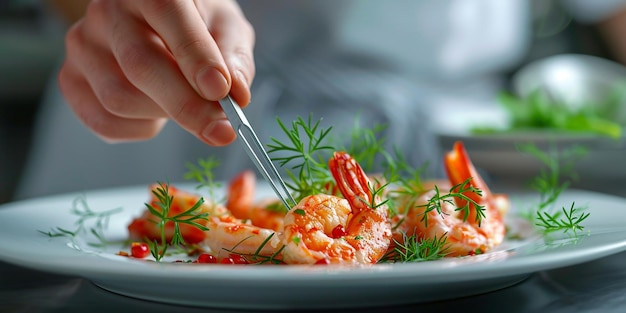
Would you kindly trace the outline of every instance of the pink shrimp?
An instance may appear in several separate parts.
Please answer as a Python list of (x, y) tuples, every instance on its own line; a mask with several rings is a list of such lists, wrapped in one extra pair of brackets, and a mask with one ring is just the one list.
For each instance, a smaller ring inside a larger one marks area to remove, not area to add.
[[(445, 154), (444, 163), (450, 185), (457, 186), (454, 192), (461, 192), (460, 185), (469, 180), (462, 194), (472, 201), (468, 201), (460, 197), (454, 197), (454, 205), (440, 200), (441, 212), (434, 210), (427, 210), (427, 205), (436, 194), (435, 190), (431, 189), (420, 195), (416, 202), (410, 207), (396, 231), (422, 238), (441, 238), (446, 235), (448, 256), (459, 256), (468, 255), (478, 252), (485, 252), (500, 244), (503, 240), (505, 235), (505, 227), (503, 219), (503, 213), (508, 207), (508, 200), (505, 195), (494, 196), (477, 171), (468, 156), (462, 142), (456, 142), (452, 150)], [(456, 210), (467, 205), (469, 209), (467, 215), (461, 210)], [(475, 204), (482, 207), (483, 217), (479, 217), (478, 209)], [(465, 190), (470, 186), (481, 191)], [(396, 232), (395, 241), (399, 238)]]
[(270, 256), (275, 254), (280, 249), (281, 243), (278, 235), (275, 231), (256, 226), (236, 218), (229, 214), (216, 216), (209, 216), (206, 226), (210, 229), (206, 233), (203, 243), (220, 259), (229, 255), (231, 251), (238, 254), (247, 255), (257, 254), (263, 256)]
[[(133, 219), (128, 226), (129, 238), (133, 240), (143, 240), (146, 238), (151, 241), (161, 239), (160, 230), (158, 224), (154, 221), (157, 219), (148, 209), (144, 209), (142, 215)], [(200, 196), (177, 188), (173, 186), (168, 186), (170, 195), (174, 198), (168, 213), (170, 217), (180, 214), (192, 207), (200, 198)], [(202, 242), (206, 236), (206, 232), (194, 226), (180, 223), (179, 228), (182, 236), (185, 242), (191, 244), (196, 244)], [(209, 199), (198, 208), (198, 213), (205, 213), (211, 216), (216, 216), (226, 214), (227, 210), (222, 206), (214, 203)], [(153, 192), (162, 185), (154, 184), (150, 186), (151, 196), (149, 203), (152, 207), (159, 208), (159, 200)], [(170, 221), (165, 225), (166, 239), (169, 243), (174, 233), (174, 223)], [(201, 220), (197, 222), (206, 227), (206, 221)]]
[(271, 229), (277, 231), (282, 231), (283, 223), (285, 213), (278, 210), (267, 209), (272, 206), (283, 206), (279, 199), (266, 199), (255, 203), (256, 176), (252, 170), (245, 170), (240, 173), (230, 181), (227, 201), (226, 206), (233, 216), (242, 220), (249, 220), (254, 225), (262, 228)]
[(370, 181), (358, 163), (349, 154), (342, 152), (335, 152), (329, 163), (329, 167), (338, 187), (345, 198), (329, 195), (319, 194), (306, 197), (290, 210), (285, 217), (283, 240), (285, 247), (283, 251), (283, 262), (290, 264), (338, 263), (361, 264), (370, 264), (375, 263), (384, 256), (391, 242), (391, 225), (388, 219), (388, 207), (382, 203), (380, 197), (372, 193)]
[[(231, 215), (225, 206), (213, 202), (208, 198), (199, 208), (199, 213), (208, 213), (208, 218), (197, 222), (208, 228), (208, 232), (191, 225), (180, 223), (179, 228), (185, 242), (189, 244), (205, 244), (215, 256), (220, 260), (230, 254), (229, 250), (243, 255), (257, 254), (265, 256), (270, 256), (277, 252), (281, 246), (279, 237), (274, 230), (264, 228), (253, 225), (248, 221), (241, 220)], [(134, 240), (142, 240), (146, 238), (150, 240), (160, 240), (161, 236), (159, 227), (154, 221), (156, 217), (147, 208), (141, 216), (136, 218), (128, 225), (129, 237)], [(172, 197), (172, 204), (169, 212), (169, 216), (177, 215), (192, 207), (200, 198), (200, 196), (169, 185), (169, 192)], [(174, 231), (174, 223), (168, 222), (165, 226), (166, 240), (170, 242)], [(158, 207), (158, 200), (153, 193), (149, 203), (154, 207)], [(152, 191), (160, 185), (152, 185)]]

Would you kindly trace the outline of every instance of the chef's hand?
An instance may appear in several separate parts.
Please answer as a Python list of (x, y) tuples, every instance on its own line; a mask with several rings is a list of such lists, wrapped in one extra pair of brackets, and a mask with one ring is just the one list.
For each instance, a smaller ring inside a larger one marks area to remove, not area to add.
[(231, 143), (236, 136), (217, 101), (229, 94), (243, 107), (250, 102), (250, 85), (255, 74), (253, 57), (254, 31), (234, 0), (175, 1), (137, 0), (98, 0), (90, 3), (85, 16), (69, 29), (66, 38), (66, 58), (59, 74), (59, 85), (64, 96), (74, 112), (83, 123), (105, 141), (112, 142), (143, 140), (156, 136), (167, 120), (171, 119), (209, 145), (218, 146)]

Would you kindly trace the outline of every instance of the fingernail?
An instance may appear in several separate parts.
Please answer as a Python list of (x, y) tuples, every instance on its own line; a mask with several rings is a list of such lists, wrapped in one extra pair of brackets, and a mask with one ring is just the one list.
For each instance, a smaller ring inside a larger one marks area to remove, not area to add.
[(236, 71), (236, 73), (235, 75), (240, 82), (244, 85), (246, 89), (249, 89), (249, 85), (245, 76), (242, 71)]
[(228, 144), (234, 141), (236, 137), (235, 133), (230, 124), (227, 120), (215, 120), (207, 125), (201, 134), (203, 138), (213, 146), (223, 146)]
[(217, 68), (209, 67), (204, 69), (199, 72), (196, 78), (196, 84), (198, 87), (199, 91), (204, 98), (208, 100), (215, 101), (221, 99), (227, 95), (229, 90), (229, 85), (227, 80), (223, 74)]
[(250, 86), (244, 74), (240, 71), (236, 71), (233, 78), (237, 80), (238, 84), (233, 83), (233, 87), (230, 93), (236, 93), (239, 105), (243, 107), (247, 106), (251, 100)]

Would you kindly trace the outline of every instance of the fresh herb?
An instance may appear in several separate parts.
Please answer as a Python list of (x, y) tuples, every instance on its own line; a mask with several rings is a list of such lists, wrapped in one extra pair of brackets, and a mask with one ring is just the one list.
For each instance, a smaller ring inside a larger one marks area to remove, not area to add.
[[(90, 208), (84, 195), (74, 198), (70, 212), (74, 215), (78, 216), (78, 219), (75, 223), (77, 229), (71, 230), (59, 227), (56, 227), (48, 232), (40, 231), (39, 232), (50, 237), (68, 237), (75, 239), (80, 234), (88, 232), (98, 239), (99, 242), (95, 243), (87, 243), (92, 246), (101, 247), (109, 243), (105, 238), (104, 233), (107, 227), (111, 216), (122, 211), (122, 208), (117, 208), (98, 212), (94, 211)], [(91, 221), (95, 221), (92, 226), (87, 226), (87, 222)]]
[(559, 196), (577, 177), (573, 167), (576, 162), (586, 155), (587, 151), (583, 146), (575, 145), (561, 151), (552, 145), (547, 152), (543, 151), (533, 144), (523, 144), (518, 146), (518, 150), (536, 157), (543, 165), (538, 175), (531, 181), (530, 186), (534, 190), (538, 191), (540, 195), (539, 210), (543, 210), (551, 206)]
[(307, 121), (300, 117), (291, 123), (291, 128), (289, 128), (279, 119), (277, 119), (279, 125), (289, 139), (289, 143), (284, 143), (275, 138), (271, 138), (272, 143), (268, 144), (268, 153), (274, 155), (273, 160), (278, 161), (281, 167), (291, 165), (291, 169), (287, 169), (287, 175), (291, 177), (292, 183), (287, 182), (288, 187), (295, 192), (294, 198), (297, 202), (308, 195), (324, 193), (333, 181), (332, 176), (328, 170), (325, 161), (335, 148), (324, 143), (332, 127), (326, 128), (320, 126), (321, 119), (314, 123), (310, 115)]
[(576, 174), (573, 170), (574, 163), (585, 155), (587, 151), (584, 147), (575, 145), (559, 152), (554, 146), (547, 152), (542, 151), (533, 144), (519, 145), (519, 150), (528, 153), (534, 156), (543, 163), (545, 167), (541, 169), (539, 175), (534, 178), (529, 186), (540, 194), (540, 198), (535, 210), (531, 209), (526, 217), (532, 221), (534, 225), (540, 227), (540, 230), (545, 234), (561, 230), (567, 234), (570, 230), (575, 237), (577, 234), (577, 230), (583, 230), (582, 222), (589, 216), (589, 213), (585, 213), (583, 208), (575, 208), (573, 202), (569, 211), (564, 207), (560, 210), (555, 210), (555, 205), (556, 201), (563, 191), (570, 185), (572, 180), (576, 178)]
[(384, 257), (382, 258), (382, 262), (386, 262), (390, 261), (395, 262), (420, 262), (437, 260), (443, 258), (448, 254), (447, 238), (446, 234), (440, 237), (426, 238), (422, 239), (415, 235), (408, 236), (406, 233), (402, 233), (402, 238), (401, 242), (394, 239), (394, 249)]
[(477, 194), (478, 196), (482, 196), (482, 190), (479, 189), (470, 184), (471, 177), (449, 189), (448, 193), (441, 194), (438, 186), (433, 187), (435, 194), (424, 204), (416, 206), (425, 208), (421, 220), (427, 228), (428, 226), (428, 213), (434, 210), (439, 214), (444, 214), (442, 207), (442, 203), (454, 204), (455, 199), (459, 198), (465, 201), (465, 205), (461, 207), (458, 207), (454, 210), (463, 212), (463, 221), (465, 222), (473, 211), (475, 211), (475, 221), (480, 226), (482, 221), (485, 217), (485, 207), (481, 205), (466, 195), (464, 194), (468, 192)]
[(503, 105), (507, 111), (511, 120), (511, 124), (507, 129), (499, 130), (487, 127), (481, 127), (471, 130), (475, 133), (486, 133), (507, 132), (523, 130), (538, 130), (536, 129), (574, 132), (583, 132), (607, 136), (616, 139), (621, 137), (622, 126), (612, 119), (612, 115), (604, 115), (599, 108), (603, 107), (599, 105), (585, 105), (578, 109), (574, 109), (566, 103), (554, 100), (545, 93), (538, 90), (524, 98), (516, 96), (508, 92), (502, 92), (499, 96), (499, 103)]
[[(169, 192), (169, 184), (158, 182), (159, 186), (151, 191), (157, 199), (156, 203), (156, 207), (147, 203), (145, 205), (152, 215), (158, 219), (155, 222), (159, 229), (161, 235), (161, 239), (160, 243), (156, 240), (149, 243), (152, 256), (159, 262), (164, 257), (169, 246), (178, 246), (186, 244), (180, 231), (180, 224), (187, 224), (204, 231), (210, 230), (199, 221), (207, 221), (208, 212), (200, 213), (199, 210), (204, 202), (202, 197), (190, 208), (176, 215), (170, 216), (170, 212), (174, 197)], [(167, 242), (166, 237), (165, 227), (167, 223), (174, 223), (174, 231), (170, 242)]]
[(385, 189), (389, 184), (381, 184), (377, 179), (373, 184), (368, 181), (368, 188), (371, 195), (369, 199), (362, 199), (360, 200), (367, 204), (369, 208), (374, 209), (374, 210), (388, 203), (390, 199), (385, 199), (384, 201), (380, 201), (381, 196), (385, 193)]
[(184, 178), (198, 182), (196, 189), (206, 188), (208, 189), (209, 199), (216, 199), (215, 190), (222, 186), (220, 182), (216, 182), (213, 172), (213, 170), (221, 164), (215, 157), (209, 157), (205, 159), (199, 159), (197, 164), (187, 163), (188, 172), (185, 173)]
[[(390, 157), (385, 147), (386, 138), (381, 136), (382, 133), (388, 126), (377, 124), (373, 128), (361, 127), (359, 119), (357, 116), (349, 137), (350, 138), (348, 146), (339, 149), (351, 155), (360, 165), (366, 172), (374, 170), (378, 156), (382, 156), (386, 160), (390, 160)], [(337, 144), (341, 148), (344, 144)]]
[[(405, 214), (410, 208), (414, 207), (416, 202), (425, 190), (421, 179), (427, 164), (420, 168), (414, 168), (408, 165), (408, 164), (400, 152), (396, 149), (394, 158), (388, 158), (383, 175), (389, 184), (395, 186), (385, 195), (389, 200), (388, 205), (391, 215), (401, 214)], [(403, 219), (398, 223), (402, 223)]]
[(581, 224), (585, 219), (589, 217), (590, 213), (586, 212), (581, 208), (576, 208), (573, 202), (571, 206), (567, 211), (564, 206), (561, 211), (551, 214), (544, 212), (537, 211), (536, 216), (537, 221), (536, 225), (543, 228), (546, 234), (551, 232), (562, 231), (566, 233), (571, 232), (576, 237), (578, 231), (582, 231), (584, 228)]
[(385, 171), (383, 175), (387, 180), (390, 183), (398, 185), (400, 190), (412, 193), (420, 193), (424, 191), (422, 183), (422, 176), (429, 164), (423, 164), (423, 166), (418, 168), (410, 166), (402, 154), (398, 149), (395, 149), (395, 158), (387, 157), (384, 165)]
[(268, 264), (266, 263), (275, 264), (281, 264), (284, 262), (279, 258), (285, 246), (283, 245), (273, 253), (270, 256), (261, 254), (262, 249), (266, 246), (276, 233), (273, 233), (267, 237), (252, 254), (236, 252), (238, 246), (251, 237), (247, 237), (240, 241), (236, 245), (229, 249), (222, 249), (230, 253), (236, 254), (245, 258), (249, 263), (254, 264)]

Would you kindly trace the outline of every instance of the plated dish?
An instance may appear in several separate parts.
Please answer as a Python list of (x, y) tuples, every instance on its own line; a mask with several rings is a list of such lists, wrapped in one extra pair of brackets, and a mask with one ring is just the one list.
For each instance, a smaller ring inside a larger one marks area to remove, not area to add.
[[(559, 202), (587, 205), (590, 215), (585, 224), (585, 234), (574, 239), (566, 237), (547, 241), (540, 237), (532, 237), (519, 240), (507, 238), (503, 244), (482, 255), (416, 263), (394, 264), (379, 264), (371, 266), (247, 266), (161, 263), (124, 257), (117, 254), (123, 245), (91, 246), (92, 236), (80, 236), (73, 240), (65, 237), (51, 238), (40, 233), (54, 227), (72, 227), (77, 218), (69, 212), (72, 202), (83, 194), (93, 210), (105, 210), (122, 207), (123, 211), (112, 216), (105, 233), (108, 240), (126, 240), (128, 233), (126, 227), (133, 218), (140, 214), (149, 192), (146, 186), (131, 187), (61, 195), (6, 204), (0, 207), (0, 258), (4, 261), (39, 270), (84, 277), (102, 288), (128, 296), (164, 302), (211, 307), (280, 309), (295, 308), (336, 308), (399, 304), (438, 300), (477, 294), (506, 287), (518, 282), (535, 272), (584, 262), (626, 250), (626, 202), (622, 198), (590, 192), (573, 190), (560, 195)], [(534, 201), (536, 196), (532, 194), (510, 193), (512, 203), (521, 205)], [(258, 191), (259, 196), (271, 194), (271, 190), (263, 184)], [(192, 186), (180, 185), (191, 190)]]

